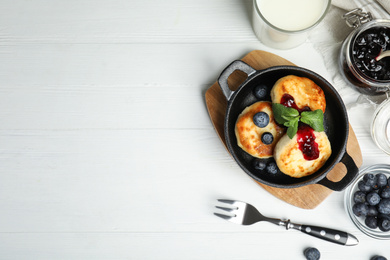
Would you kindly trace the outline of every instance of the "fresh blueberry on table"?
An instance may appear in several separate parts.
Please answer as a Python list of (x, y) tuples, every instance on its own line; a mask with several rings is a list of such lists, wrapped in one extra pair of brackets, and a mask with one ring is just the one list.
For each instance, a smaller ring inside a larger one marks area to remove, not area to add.
[(374, 191), (372, 191), (368, 193), (366, 197), (366, 201), (367, 201), (369, 205), (376, 205), (380, 203), (381, 199), (380, 195), (376, 192)]
[(386, 260), (388, 259), (382, 256), (375, 256), (370, 259), (371, 260)]
[(253, 121), (255, 125), (261, 128), (262, 128), (266, 127), (269, 123), (269, 115), (267, 113), (263, 112), (257, 112), (253, 117)]
[(318, 249), (313, 247), (309, 247), (311, 248), (307, 248), (304, 250), (304, 254), (307, 260), (316, 260), (320, 259), (320, 253)]
[(364, 203), (357, 203), (353, 205), (352, 210), (355, 215), (359, 217), (362, 216), (367, 216), (368, 212), (368, 206)]
[(265, 85), (259, 85), (255, 87), (253, 91), (254, 91), (254, 94), (256, 98), (260, 100), (264, 100), (266, 98), (268, 90), (267, 92), (267, 86)]
[(378, 219), (374, 216), (367, 216), (365, 220), (365, 222), (366, 226), (367, 226), (372, 229), (376, 229), (378, 226)]
[(264, 133), (261, 137), (261, 141), (265, 144), (268, 145), (272, 143), (274, 139), (272, 134), (268, 132)]

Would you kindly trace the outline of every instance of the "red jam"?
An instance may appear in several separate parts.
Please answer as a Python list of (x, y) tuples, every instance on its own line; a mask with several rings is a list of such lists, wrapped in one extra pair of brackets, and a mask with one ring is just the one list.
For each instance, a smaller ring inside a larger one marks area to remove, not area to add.
[[(299, 148), (302, 152), (305, 160), (316, 160), (319, 156), (319, 152), (318, 145), (315, 141), (316, 138), (314, 134), (314, 130), (308, 125), (300, 123), (298, 128), (297, 135), (297, 141), (299, 145)], [(285, 94), (282, 96), (281, 103), (282, 105), (296, 109), (300, 113), (307, 111), (311, 111), (311, 109), (307, 106), (300, 108), (296, 105), (294, 98), (290, 94)]]
[(297, 141), (299, 145), (299, 148), (302, 152), (305, 160), (314, 160), (318, 158), (319, 156), (319, 152), (318, 145), (315, 141), (315, 139), (314, 130), (309, 126), (305, 124), (300, 124), (300, 125), (297, 132)]
[(300, 113), (306, 111), (311, 111), (311, 109), (307, 106), (306, 106), (302, 108), (298, 108), (298, 107), (295, 102), (294, 97), (288, 94), (284, 94), (281, 99), (281, 104), (287, 107), (290, 107), (295, 109)]

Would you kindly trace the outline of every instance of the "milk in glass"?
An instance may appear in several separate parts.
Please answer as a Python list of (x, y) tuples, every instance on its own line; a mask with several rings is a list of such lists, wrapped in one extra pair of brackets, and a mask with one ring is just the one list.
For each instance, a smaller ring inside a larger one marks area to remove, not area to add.
[(254, 31), (258, 38), (265, 44), (273, 48), (284, 49), (295, 47), (304, 42), (307, 37), (306, 32), (320, 22), (330, 5), (330, 0), (254, 0), (252, 23)]

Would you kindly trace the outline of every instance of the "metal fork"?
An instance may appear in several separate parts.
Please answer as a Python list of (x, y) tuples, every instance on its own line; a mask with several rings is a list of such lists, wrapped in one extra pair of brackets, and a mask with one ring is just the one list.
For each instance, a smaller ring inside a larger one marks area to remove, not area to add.
[(241, 201), (222, 199), (217, 200), (225, 206), (217, 206), (215, 207), (223, 211), (223, 214), (215, 212), (214, 214), (217, 216), (237, 224), (246, 225), (250, 225), (262, 221), (266, 221), (277, 225), (286, 227), (286, 229), (295, 229), (312, 236), (329, 241), (335, 243), (348, 246), (357, 245), (359, 242), (357, 238), (351, 234), (342, 231), (316, 226), (297, 224), (293, 223), (288, 220), (283, 220), (274, 218), (270, 218), (263, 215), (253, 206), (247, 203)]

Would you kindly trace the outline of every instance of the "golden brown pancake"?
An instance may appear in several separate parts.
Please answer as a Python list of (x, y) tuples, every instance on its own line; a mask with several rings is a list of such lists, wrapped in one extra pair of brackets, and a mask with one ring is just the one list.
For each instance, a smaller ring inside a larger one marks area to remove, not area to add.
[[(285, 132), (285, 128), (277, 125), (274, 119), (273, 115), (271, 102), (264, 101), (260, 101), (255, 103), (248, 107), (244, 109), (237, 119), (235, 127), (235, 132), (238, 146), (242, 148), (246, 152), (251, 155), (258, 158), (267, 158), (273, 156), (274, 148), (276, 144), (280, 138)], [(268, 114), (269, 118), (269, 124), (262, 128), (255, 125), (253, 121), (253, 116), (259, 112), (264, 112)], [(269, 144), (264, 144), (261, 139), (261, 138), (264, 133), (271, 133), (273, 136), (273, 142)]]
[(300, 109), (308, 107), (313, 111), (320, 109), (325, 113), (326, 106), (326, 102), (324, 93), (322, 89), (310, 79), (304, 77), (300, 77), (293, 75), (283, 77), (276, 82), (271, 90), (271, 99), (273, 103), (281, 103), (283, 96), (287, 94), (293, 97), (296, 105)]
[(300, 138), (299, 131), (291, 140), (287, 134), (283, 136), (275, 146), (274, 154), (274, 158), (278, 167), (283, 173), (292, 177), (298, 178), (306, 176), (312, 174), (318, 170), (323, 166), (330, 156), (332, 152), (330, 143), (327, 136), (325, 132), (318, 132), (312, 131), (315, 137), (314, 141), (318, 144), (318, 148), (319, 154), (318, 158), (313, 160), (306, 160), (298, 142), (298, 138)]

